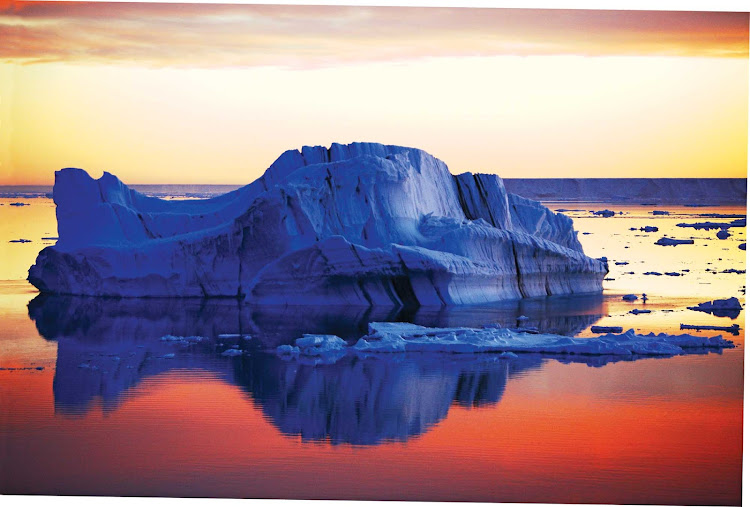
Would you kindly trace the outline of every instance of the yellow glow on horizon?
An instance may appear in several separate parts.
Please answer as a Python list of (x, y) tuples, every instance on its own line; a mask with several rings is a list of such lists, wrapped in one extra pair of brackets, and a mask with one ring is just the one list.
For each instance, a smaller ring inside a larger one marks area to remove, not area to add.
[(88, 66), (72, 64), (0, 65), (0, 163), (0, 184), (52, 184), (54, 170), (68, 166), (82, 167), (97, 177), (105, 169), (129, 183), (247, 183), (258, 177), (283, 151), (307, 145), (369, 141), (418, 147), (445, 161), (454, 173), (469, 171), (491, 172), (508, 177), (747, 177), (748, 59), (736, 58), (591, 56), (544, 56), (448, 57), (397, 63), (370, 63), (303, 70), (268, 67), (204, 69), (144, 68), (109, 65)]

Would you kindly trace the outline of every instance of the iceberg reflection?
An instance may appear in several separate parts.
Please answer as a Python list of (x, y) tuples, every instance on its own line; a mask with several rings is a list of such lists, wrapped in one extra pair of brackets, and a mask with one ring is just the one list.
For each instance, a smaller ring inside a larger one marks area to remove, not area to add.
[[(601, 297), (582, 297), (514, 302), (491, 308), (460, 308), (421, 309), (410, 312), (353, 307), (265, 307), (243, 305), (231, 300), (112, 299), (40, 295), (29, 303), (29, 315), (44, 338), (59, 342), (53, 389), (56, 410), (63, 414), (85, 414), (97, 399), (105, 411), (115, 410), (139, 381), (175, 369), (205, 371), (248, 392), (272, 423), (284, 434), (298, 436), (307, 441), (372, 445), (388, 441), (404, 441), (419, 435), (445, 418), (452, 404), (468, 407), (497, 404), (510, 377), (541, 366), (545, 358), (538, 354), (527, 354), (511, 361), (489, 354), (467, 355), (421, 354), (380, 357), (350, 354), (330, 365), (315, 365), (285, 360), (266, 351), (308, 333), (335, 334), (351, 342), (364, 334), (370, 321), (405, 321), (434, 326), (479, 326), (492, 322), (513, 327), (522, 313), (530, 317), (526, 324), (550, 332), (573, 334), (590, 325), (603, 314)], [(222, 357), (222, 352), (234, 346), (245, 353), (236, 357)], [(202, 338), (177, 342), (161, 339), (167, 335)]]

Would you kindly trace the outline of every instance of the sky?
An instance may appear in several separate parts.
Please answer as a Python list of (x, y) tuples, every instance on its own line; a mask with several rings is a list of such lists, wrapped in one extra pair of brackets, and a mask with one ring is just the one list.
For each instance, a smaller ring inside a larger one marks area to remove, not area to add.
[(24, 2), (0, 1), (0, 184), (53, 184), (55, 169), (81, 166), (96, 177), (108, 170), (127, 183), (247, 183), (258, 177), (283, 151), (309, 145), (368, 141), (422, 148), (447, 163), (452, 172), (489, 172), (508, 177), (747, 177), (748, 117), (748, 13), (388, 7)]

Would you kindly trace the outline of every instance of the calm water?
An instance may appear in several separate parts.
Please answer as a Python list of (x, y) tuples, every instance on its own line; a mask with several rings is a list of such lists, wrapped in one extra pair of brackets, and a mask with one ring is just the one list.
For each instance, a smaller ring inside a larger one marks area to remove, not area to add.
[[(480, 325), (496, 322), (512, 327), (522, 313), (543, 331), (588, 337), (591, 324), (630, 326), (644, 332), (679, 332), (679, 323), (744, 326), (744, 310), (734, 319), (686, 310), (687, 306), (718, 297), (738, 296), (744, 304), (745, 274), (719, 273), (727, 268), (745, 269), (745, 253), (737, 248), (745, 239), (745, 228), (731, 228), (733, 236), (720, 242), (714, 232), (677, 228), (676, 223), (715, 220), (696, 216), (707, 213), (745, 213), (744, 207), (606, 206), (624, 214), (600, 219), (587, 212), (605, 206), (582, 203), (549, 206), (586, 210), (570, 212), (588, 255), (610, 258), (611, 277), (602, 296), (535, 299), (477, 308), (422, 310), (410, 313), (354, 308), (279, 308), (239, 305), (234, 301), (114, 300), (41, 296), (23, 280), (38, 251), (55, 236), (54, 204), (47, 198), (0, 198), (0, 369), (0, 466), (0, 492), (14, 493), (436, 500), (690, 504), (740, 504), (741, 496), (742, 398), (744, 331), (733, 337), (739, 348), (716, 353), (622, 361), (609, 357), (559, 358), (528, 354), (508, 362), (491, 355), (412, 355), (390, 358), (348, 356), (333, 364), (309, 364), (282, 360), (264, 350), (311, 332), (332, 333), (354, 341), (372, 320), (407, 320), (426, 325)], [(648, 293), (650, 314), (633, 315), (626, 312), (645, 303), (623, 303), (622, 293)], [(206, 336), (200, 344), (182, 347), (159, 340), (164, 334)], [(694, 245), (663, 247), (652, 244), (664, 233), (679, 238), (696, 237)], [(223, 357), (220, 352), (235, 345), (249, 352), (241, 357)], [(648, 225), (660, 227), (658, 234), (628, 230)], [(647, 271), (685, 273), (679, 277), (643, 275)], [(670, 216), (652, 216), (652, 209), (670, 210)], [(13, 207), (8, 203), (21, 201), (31, 206)], [(7, 243), (22, 237), (31, 243)]]

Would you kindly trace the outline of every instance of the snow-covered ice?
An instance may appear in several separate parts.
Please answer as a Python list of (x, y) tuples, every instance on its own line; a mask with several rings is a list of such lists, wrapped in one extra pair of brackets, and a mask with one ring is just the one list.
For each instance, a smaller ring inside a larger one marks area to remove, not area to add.
[(691, 349), (724, 348), (734, 347), (734, 343), (719, 336), (707, 338), (684, 334), (680, 335), (658, 334), (638, 335), (632, 329), (620, 334), (607, 334), (592, 338), (574, 338), (562, 335), (517, 333), (508, 329), (488, 328), (429, 328), (407, 323), (370, 323), (368, 334), (360, 339), (354, 347), (357, 351), (389, 353), (418, 351), (423, 352), (473, 353), (492, 352), (600, 355), (680, 355)]
[(553, 212), (539, 203), (506, 192), (503, 182), (497, 175), (471, 174), (451, 175), (445, 163), (418, 149), (367, 143), (287, 150), (256, 182), (223, 195), (205, 200), (168, 201), (146, 196), (131, 189), (107, 172), (97, 181), (80, 168), (57, 171), (54, 191), (60, 240), (41, 251), (29, 274), (29, 281), (45, 293), (106, 296), (238, 297), (262, 304), (395, 306), (480, 304), (524, 297), (599, 292), (608, 265), (584, 255), (570, 218)]

